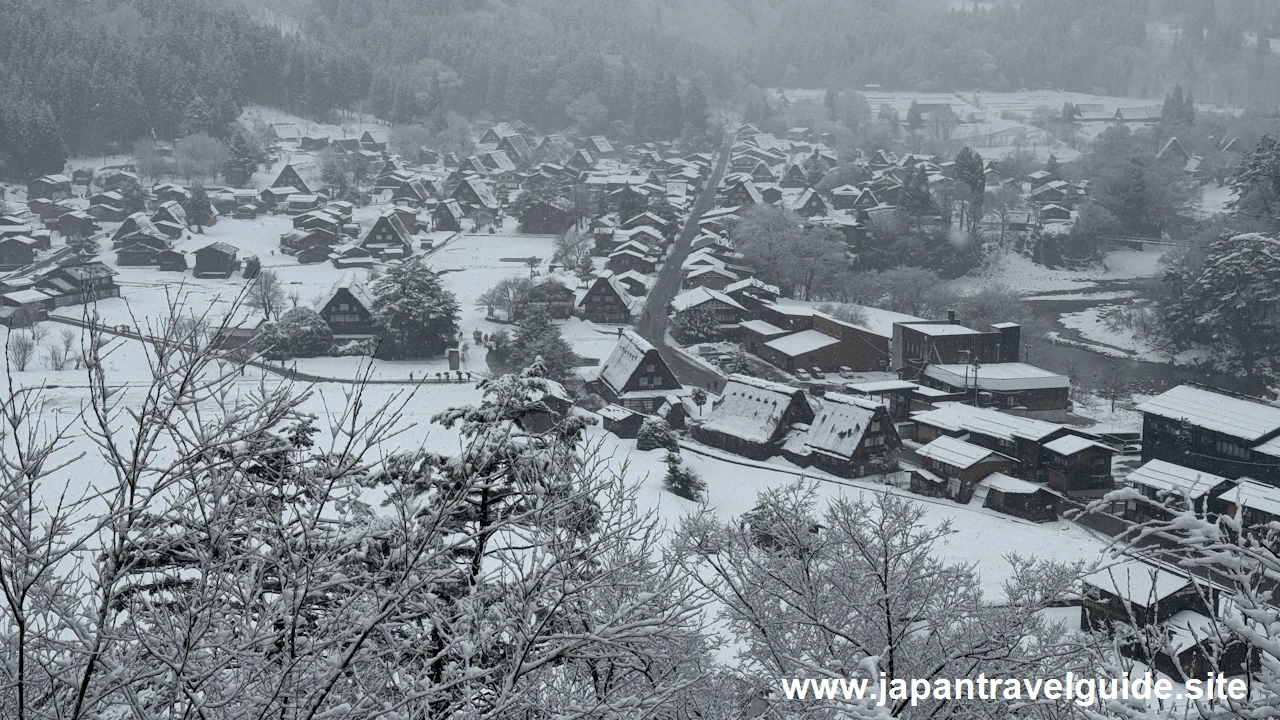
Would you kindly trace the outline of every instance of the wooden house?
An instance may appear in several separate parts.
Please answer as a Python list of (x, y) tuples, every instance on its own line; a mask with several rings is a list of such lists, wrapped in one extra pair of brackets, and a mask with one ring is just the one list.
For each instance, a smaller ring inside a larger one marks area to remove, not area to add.
[(555, 319), (567, 319), (571, 317), (575, 308), (576, 294), (574, 289), (566, 285), (561, 278), (554, 276), (544, 276), (539, 282), (535, 282), (529, 289), (526, 295), (523, 310), (520, 314), (544, 313)]
[(622, 439), (635, 439), (645, 419), (646, 415), (616, 404), (611, 404), (597, 411), (602, 420), (602, 425), (604, 429)]
[(724, 337), (736, 338), (745, 312), (744, 308), (729, 296), (721, 292), (705, 287), (697, 287), (676, 295), (669, 304), (673, 313), (680, 313), (696, 308), (704, 308), (714, 314)]
[(186, 202), (189, 198), (189, 193), (182, 187), (173, 183), (162, 183), (155, 185), (152, 189), (152, 194), (156, 201), (160, 203), (176, 202), (180, 204)]
[(567, 198), (557, 196), (536, 201), (525, 206), (518, 217), (520, 232), (528, 234), (547, 234), (560, 235), (569, 230), (576, 221), (573, 205)]
[(256, 219), (258, 212), (257, 206), (253, 204), (245, 204), (234, 208), (233, 215), (234, 219), (251, 220)]
[(331, 330), (335, 341), (344, 342), (354, 340), (362, 340), (378, 336), (380, 331), (373, 312), (374, 303), (372, 295), (354, 273), (347, 273), (331, 289), (318, 305), (318, 312)]
[(368, 267), (374, 264), (375, 258), (369, 251), (354, 243), (348, 243), (331, 247), (328, 258), (335, 267), (341, 269), (360, 267)]
[(95, 172), (93, 168), (79, 168), (71, 172), (71, 177), (74, 185), (88, 186), (92, 184)]
[(1114, 480), (1111, 468), (1114, 449), (1094, 440), (1075, 435), (1064, 435), (1043, 444), (1043, 449), (1049, 453), (1045, 467), (1044, 480), (1049, 487), (1069, 497), (1076, 498), (1099, 498), (1114, 489)]
[(974, 492), (975, 496), (982, 495), (983, 506), (992, 510), (1033, 522), (1050, 522), (1058, 518), (1058, 497), (1041, 486), (1011, 476), (1000, 472), (993, 472), (978, 482)]
[(705, 288), (721, 291), (730, 285), (740, 281), (739, 277), (722, 265), (702, 265), (688, 268), (681, 286), (686, 289)]
[(72, 197), (72, 186), (73, 182), (71, 178), (61, 174), (43, 175), (31, 181), (28, 185), (27, 198), (41, 198), (56, 201)]
[(273, 189), (292, 188), (295, 193), (309, 194), (320, 188), (311, 188), (298, 169), (292, 164), (286, 164), (269, 187)]
[(661, 406), (667, 396), (680, 396), (687, 393), (654, 346), (633, 331), (627, 330), (621, 333), (613, 350), (601, 365), (598, 372), (587, 384), (588, 390), (601, 396), (608, 402), (638, 413), (651, 414)]
[(637, 297), (642, 297), (648, 294), (653, 281), (649, 276), (636, 271), (628, 271), (615, 276), (617, 283), (621, 285), (626, 292), (632, 296)]
[(941, 436), (932, 440), (915, 452), (922, 461), (924, 467), (912, 471), (911, 486), (915, 493), (934, 497), (946, 497), (966, 505), (972, 498), (974, 489), (981, 480), (993, 473), (1010, 473), (1017, 462), (1011, 457), (953, 437)]
[(1082, 578), (1083, 592), (1081, 629), (1111, 631), (1117, 626), (1155, 627), (1186, 610), (1204, 613), (1211, 612), (1188, 576), (1135, 560), (1127, 560), (1112, 564)]
[(199, 278), (203, 277), (230, 278), (233, 272), (238, 269), (240, 265), (237, 258), (238, 248), (219, 241), (195, 250), (195, 265), (193, 271), (193, 276)]
[(188, 268), (187, 257), (185, 253), (171, 249), (160, 251), (156, 257), (156, 263), (158, 270), (166, 272), (185, 272)]
[(529, 162), (533, 157), (533, 152), (522, 134), (514, 133), (501, 138), (497, 144), (497, 151), (505, 153), (506, 156), (515, 163), (521, 164)]
[(1041, 223), (1056, 222), (1069, 222), (1072, 218), (1071, 210), (1060, 205), (1054, 204), (1049, 204), (1040, 208), (1039, 213), (1039, 219)]
[(377, 130), (365, 130), (359, 139), (360, 147), (365, 150), (379, 153), (387, 151), (388, 146), (387, 138), (385, 131)]
[(1263, 400), (1185, 383), (1136, 406), (1143, 415), (1142, 461), (1157, 459), (1231, 479), (1248, 476), (1272, 485), (1280, 485), (1280, 408)]
[(606, 265), (608, 269), (616, 274), (632, 271), (648, 274), (656, 273), (657, 261), (653, 256), (634, 247), (630, 247), (631, 243), (609, 254)]
[(850, 478), (894, 470), (898, 467), (892, 453), (901, 447), (901, 441), (885, 405), (873, 400), (829, 392), (822, 399), (809, 426), (785, 441), (782, 450), (783, 457), (802, 467), (814, 467), (841, 477)]
[(331, 259), (332, 247), (326, 244), (314, 244), (294, 253), (298, 261), (302, 265), (323, 263)]
[(21, 268), (33, 263), (37, 252), (37, 245), (34, 239), (24, 236), (11, 236), (0, 239), (0, 270), (9, 271)]
[(172, 239), (176, 239), (188, 226), (186, 212), (182, 205), (176, 201), (163, 202), (152, 215), (150, 221), (158, 228), (162, 228), (162, 222), (166, 227), (179, 228), (177, 236), (173, 235), (171, 231), (164, 233)]
[(413, 254), (412, 236), (399, 217), (393, 210), (380, 216), (374, 223), (361, 242), (361, 246), (379, 260), (406, 258)]
[(466, 216), (458, 201), (453, 199), (441, 201), (432, 213), (433, 228), (440, 231), (460, 232), (462, 228), (462, 222)]
[[(1217, 513), (1233, 517), (1239, 517), (1244, 528), (1266, 533), (1276, 523), (1280, 523), (1280, 489), (1248, 478), (1242, 478), (1232, 487), (1220, 492), (1211, 502), (1211, 506)], [(1274, 550), (1276, 545), (1273, 537), (1271, 541)]]
[(611, 272), (595, 278), (578, 304), (582, 311), (584, 318), (592, 322), (608, 324), (628, 324), (631, 320), (631, 310), (633, 302), (630, 296), (617, 282)]
[(784, 439), (793, 426), (812, 423), (815, 416), (814, 410), (803, 390), (743, 375), (735, 374), (730, 376), (720, 399), (706, 415), (692, 426), (691, 433), (699, 442), (742, 456), (763, 461), (779, 453)]
[(462, 180), (454, 190), (450, 197), (461, 205), (475, 211), (482, 210), (492, 212), (496, 212), (499, 207), (497, 199), (488, 183), (476, 177), (469, 177)]
[(1055, 455), (1043, 446), (1066, 435), (1090, 436), (1087, 432), (1054, 423), (1005, 413), (996, 410), (951, 402), (932, 410), (913, 415), (918, 442), (927, 442), (940, 436), (965, 437), (967, 442), (1010, 456), (1019, 462), (1009, 473), (1021, 478), (1037, 482), (1047, 482), (1048, 464)]
[(79, 211), (74, 211), (58, 217), (57, 228), (59, 232), (68, 237), (78, 236), (89, 237), (95, 234), (99, 229), (94, 217), (85, 212)]
[(1142, 499), (1126, 499), (1123, 514), (1124, 518), (1135, 523), (1144, 523), (1150, 521), (1168, 521), (1178, 514), (1189, 510), (1206, 517), (1211, 511), (1223, 509), (1216, 501), (1218, 497), (1227, 493), (1237, 485), (1235, 480), (1159, 460), (1152, 460), (1137, 468), (1125, 478), (1125, 483), (1141, 495)]

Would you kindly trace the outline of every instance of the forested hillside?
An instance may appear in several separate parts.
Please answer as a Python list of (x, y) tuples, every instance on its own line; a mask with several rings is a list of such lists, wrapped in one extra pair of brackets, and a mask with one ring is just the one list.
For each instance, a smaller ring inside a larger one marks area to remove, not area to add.
[(1178, 81), (1199, 99), (1272, 110), (1280, 101), (1280, 54), (1273, 53), (1267, 36), (1280, 35), (1280, 5), (1262, 0), (1125, 0), (894, 0), (263, 0), (108, 0), (82, 5), (53, 0), (0, 0), (0, 72), (8, 81), (0, 92), (0, 144), (5, 176), (19, 177), (56, 169), (64, 152), (96, 152), (146, 136), (166, 138), (197, 131), (218, 136), (246, 103), (259, 103), (318, 118), (340, 109), (361, 109), (388, 121), (443, 128), (446, 113), (520, 119), (544, 130), (629, 121), (641, 136), (673, 137), (682, 131), (678, 104), (694, 94), (740, 107), (770, 85), (857, 88), (872, 82), (888, 88), (951, 91), (1054, 87), (1140, 97), (1159, 97)]

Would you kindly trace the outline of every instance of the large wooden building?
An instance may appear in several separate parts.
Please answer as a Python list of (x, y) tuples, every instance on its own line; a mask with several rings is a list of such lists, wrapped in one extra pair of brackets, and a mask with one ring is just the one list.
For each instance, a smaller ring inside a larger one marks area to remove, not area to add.
[(599, 395), (608, 402), (636, 413), (653, 414), (663, 405), (668, 397), (677, 397), (688, 394), (653, 345), (633, 331), (627, 330), (619, 334), (618, 341), (610, 355), (602, 364), (596, 376), (587, 382), (588, 390)]
[(741, 456), (763, 460), (780, 453), (784, 439), (793, 426), (812, 423), (815, 416), (814, 409), (803, 390), (745, 375), (734, 374), (730, 376), (721, 397), (710, 411), (690, 428), (693, 437), (700, 442)]
[(1157, 459), (1231, 479), (1247, 476), (1280, 488), (1280, 407), (1247, 396), (1186, 384), (1149, 399), (1137, 406), (1143, 417), (1142, 461), (1147, 462)]

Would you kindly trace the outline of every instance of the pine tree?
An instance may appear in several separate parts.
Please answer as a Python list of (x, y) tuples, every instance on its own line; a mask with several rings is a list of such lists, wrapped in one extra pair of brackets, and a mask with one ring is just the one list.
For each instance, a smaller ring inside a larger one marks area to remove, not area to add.
[(146, 211), (146, 196), (140, 184), (137, 180), (130, 178), (121, 183), (116, 192), (121, 196), (121, 208), (127, 215)]
[(835, 120), (838, 112), (838, 93), (832, 88), (828, 87), (825, 92), (824, 97), (824, 107), (827, 113), (827, 120)]
[(580, 280), (584, 282), (590, 282), (595, 276), (595, 271), (594, 264), (591, 257), (588, 253), (583, 253), (578, 262), (575, 268), (575, 276)]
[(665, 460), (667, 467), (667, 471), (664, 477), (664, 488), (680, 497), (696, 502), (700, 501), (706, 489), (705, 483), (697, 473), (683, 466), (682, 460), (677, 452), (673, 451), (667, 454)]
[(1046, 162), (1045, 171), (1057, 177), (1060, 173), (1060, 165), (1056, 155), (1051, 154)]
[(213, 207), (205, 189), (201, 183), (196, 183), (191, 189), (188, 199), (182, 204), (186, 214), (188, 223), (196, 227), (197, 233), (203, 233), (204, 226), (212, 224), (215, 218)]
[(251, 183), (252, 175), (258, 170), (259, 164), (258, 153), (244, 132), (235, 132), (228, 140), (228, 149), (229, 157), (222, 169), (223, 175), (227, 182), (234, 187), (248, 187)]
[(717, 342), (723, 338), (723, 333), (718, 316), (705, 303), (675, 313), (671, 322), (671, 334), (676, 341), (686, 345), (705, 342)]
[(1185, 96), (1183, 107), (1181, 113), (1183, 122), (1189, 126), (1194, 124), (1196, 111), (1195, 108), (1193, 93), (1189, 90)]
[(923, 125), (923, 120), (921, 112), (916, 101), (912, 99), (907, 113), (906, 120), (908, 128), (913, 132), (919, 130)]
[(910, 169), (904, 179), (900, 197), (899, 209), (909, 217), (916, 218), (930, 215), (936, 212), (936, 207), (929, 189), (928, 180), (921, 166), (917, 165)]
[(683, 130), (688, 139), (696, 143), (705, 139), (708, 131), (709, 115), (707, 99), (702, 87), (697, 83), (690, 83), (682, 106), (683, 112)]
[(374, 297), (373, 311), (383, 333), (378, 350), (378, 356), (394, 359), (418, 359), (438, 356), (456, 344), (459, 330), (458, 323), (460, 308), (455, 295), (442, 287), (439, 277), (419, 258), (413, 258), (391, 267), (374, 282), (371, 289)]
[(540, 359), (543, 376), (553, 380), (564, 381), (577, 363), (577, 357), (569, 343), (563, 338), (560, 328), (546, 313), (534, 312), (520, 320), (502, 365), (517, 373)]

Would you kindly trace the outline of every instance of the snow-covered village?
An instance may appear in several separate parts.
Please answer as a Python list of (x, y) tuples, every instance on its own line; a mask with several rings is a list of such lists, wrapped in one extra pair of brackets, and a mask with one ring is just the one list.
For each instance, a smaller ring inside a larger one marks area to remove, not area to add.
[(700, 720), (1269, 718), (1280, 708), (1280, 17), (1280, 4), (1250, 0), (803, 0), (408, 0), (398, 3), (303, 0), (9, 0), (0, 10), (0, 266), (0, 717), (73, 719)]

